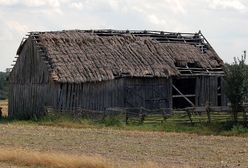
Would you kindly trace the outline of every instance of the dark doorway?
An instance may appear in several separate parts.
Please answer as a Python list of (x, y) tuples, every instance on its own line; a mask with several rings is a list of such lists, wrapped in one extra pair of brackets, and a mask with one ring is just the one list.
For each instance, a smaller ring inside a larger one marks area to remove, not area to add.
[(174, 79), (173, 80), (173, 87), (172, 91), (173, 99), (173, 108), (175, 109), (188, 107), (192, 107), (195, 103), (195, 92), (196, 82), (196, 78), (179, 78), (181, 79), (176, 78)]

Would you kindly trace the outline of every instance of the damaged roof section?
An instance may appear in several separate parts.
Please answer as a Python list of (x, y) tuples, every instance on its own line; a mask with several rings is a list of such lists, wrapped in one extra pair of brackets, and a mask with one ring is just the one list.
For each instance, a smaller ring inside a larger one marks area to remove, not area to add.
[(165, 77), (183, 75), (183, 74), (206, 73), (210, 71), (222, 70), (223, 62), (201, 33), (173, 33), (150, 31), (126, 31), (104, 30), (72, 30), (68, 31), (48, 32), (32, 32), (28, 35), (34, 40), (34, 44), (38, 47), (40, 54), (50, 70), (51, 77), (56, 81), (60, 82), (79, 83), (85, 82), (109, 80), (121, 77)]

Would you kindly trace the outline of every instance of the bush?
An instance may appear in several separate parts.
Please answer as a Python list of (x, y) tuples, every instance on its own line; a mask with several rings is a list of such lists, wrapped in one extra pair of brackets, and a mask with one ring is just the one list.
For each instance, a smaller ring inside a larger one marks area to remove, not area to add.
[(0, 100), (2, 100), (7, 99), (8, 91), (8, 85), (7, 78), (8, 74), (4, 72), (0, 72)]
[(235, 125), (231, 130), (232, 133), (235, 134), (243, 134), (247, 133), (248, 135), (248, 128), (246, 128), (241, 125)]
[[(248, 67), (245, 63), (246, 58), (245, 51), (244, 54), (241, 58), (241, 59), (237, 57), (234, 58), (234, 62), (231, 64), (226, 64), (225, 69), (225, 91), (227, 96), (231, 103), (233, 117), (233, 121), (234, 121), (236, 125), (238, 122), (238, 112), (244, 111), (242, 107), (243, 102), (245, 102), (247, 96), (248, 88)], [(246, 118), (244, 116), (244, 126), (246, 122)]]
[(106, 126), (115, 126), (119, 127), (123, 125), (119, 118), (116, 116), (110, 116), (112, 117), (108, 117), (104, 119), (103, 124)]

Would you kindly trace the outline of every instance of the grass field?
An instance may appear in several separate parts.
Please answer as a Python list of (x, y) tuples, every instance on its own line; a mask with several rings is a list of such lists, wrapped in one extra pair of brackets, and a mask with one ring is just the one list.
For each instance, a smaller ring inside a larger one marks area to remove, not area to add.
[(106, 128), (99, 129), (91, 128), (80, 129), (68, 128), (51, 127), (23, 124), (25, 125), (16, 124), (0, 124), (0, 151), (6, 148), (23, 149), (30, 151), (61, 153), (70, 155), (99, 156), (107, 159), (112, 162), (120, 164), (125, 167), (139, 163), (149, 161), (157, 164), (161, 167), (244, 167), (248, 167), (248, 143), (247, 138), (239, 137), (211, 136), (200, 136), (195, 134), (175, 133), (151, 132), (115, 130)]

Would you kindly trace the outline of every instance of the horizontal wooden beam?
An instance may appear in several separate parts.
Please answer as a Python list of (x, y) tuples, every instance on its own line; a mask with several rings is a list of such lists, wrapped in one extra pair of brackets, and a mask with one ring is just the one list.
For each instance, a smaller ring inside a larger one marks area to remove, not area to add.
[(186, 101), (191, 104), (192, 107), (196, 106), (194, 104), (194, 103), (187, 98), (175, 85), (172, 85), (173, 88), (181, 95), (182, 95), (183, 99), (184, 97)]
[(174, 98), (178, 98), (186, 96), (187, 97), (195, 97), (197, 95), (193, 94), (189, 94), (185, 95), (175, 95), (171, 96)]

